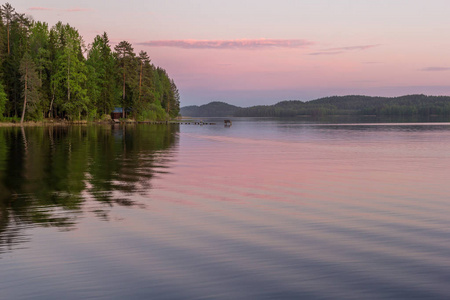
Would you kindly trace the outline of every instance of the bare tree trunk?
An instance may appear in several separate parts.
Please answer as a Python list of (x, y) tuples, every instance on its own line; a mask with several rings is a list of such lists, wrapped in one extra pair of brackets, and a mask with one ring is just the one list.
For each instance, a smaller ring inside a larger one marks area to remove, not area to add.
[(52, 108), (55, 96), (55, 92), (53, 90), (52, 97), (49, 110), (49, 118), (53, 118), (53, 114), (52, 109), (54, 108)]
[(10, 30), (9, 21), (7, 24), (7, 37), (8, 43), (7, 41), (8, 45), (8, 56), (10, 53), (10, 36), (9, 32)]
[(68, 71), (67, 82), (67, 86), (68, 92), (67, 90), (68, 96), (68, 102), (70, 102), (70, 81), (69, 83), (70, 79), (70, 55), (68, 55)]
[(122, 109), (123, 109), (122, 113), (122, 117), (125, 118), (125, 77), (126, 79), (125, 74), (125, 69), (124, 67), (123, 74), (123, 102), (122, 107), (123, 105)]
[(27, 101), (27, 92), (28, 74), (28, 65), (26, 66), (25, 75), (25, 84), (24, 97), (23, 112), (22, 110), (21, 124), (23, 124), (24, 120), (25, 113), (26, 109)]
[(142, 83), (142, 79), (143, 67), (143, 62), (141, 61), (140, 79), (139, 84), (139, 104), (141, 100)]

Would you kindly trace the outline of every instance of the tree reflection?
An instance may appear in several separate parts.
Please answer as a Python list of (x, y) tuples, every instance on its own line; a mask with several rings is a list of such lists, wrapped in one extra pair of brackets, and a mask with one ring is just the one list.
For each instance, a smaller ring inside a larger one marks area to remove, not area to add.
[(91, 126), (20, 128), (0, 128), (0, 251), (24, 241), (22, 229), (32, 226), (45, 226), (58, 227), (62, 230), (74, 229), (80, 216), (86, 211), (86, 203), (92, 201), (98, 204), (93, 213), (103, 220), (109, 220), (108, 212), (113, 205), (128, 206), (141, 206), (145, 204), (135, 202), (133, 195), (146, 195), (151, 188), (151, 179), (158, 172), (169, 167), (168, 163), (172, 158), (177, 139), (178, 125)]

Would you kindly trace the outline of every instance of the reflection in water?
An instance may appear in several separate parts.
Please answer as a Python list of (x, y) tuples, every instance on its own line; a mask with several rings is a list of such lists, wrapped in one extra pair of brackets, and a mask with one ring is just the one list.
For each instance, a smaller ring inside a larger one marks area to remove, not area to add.
[(162, 126), (115, 126), (16, 128), (0, 128), (0, 253), (6, 249), (23, 242), (27, 238), (20, 234), (21, 229), (35, 225), (58, 227), (62, 230), (69, 230), (75, 227), (86, 200), (94, 200), (99, 204), (93, 212), (101, 218), (107, 220), (109, 208), (114, 205), (129, 206), (140, 205), (126, 196), (135, 193), (146, 194), (150, 189), (150, 180), (157, 172), (167, 172), (165, 165), (171, 158), (171, 152), (177, 143), (177, 133), (179, 129), (178, 125)]
[(448, 284), (450, 280), (450, 187), (448, 183), (450, 159), (450, 124), (417, 124), (413, 125), (383, 124), (319, 124), (280, 120), (234, 120), (230, 129), (217, 122), (217, 126), (185, 126), (169, 128), (145, 125), (133, 127), (96, 127), (5, 129), (0, 130), (1, 237), (0, 270), (0, 298), (11, 299), (371, 299), (450, 299)]

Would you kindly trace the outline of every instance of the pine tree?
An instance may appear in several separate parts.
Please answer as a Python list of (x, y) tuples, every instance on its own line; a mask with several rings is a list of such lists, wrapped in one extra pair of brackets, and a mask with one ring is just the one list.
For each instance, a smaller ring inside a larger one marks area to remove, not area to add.
[(52, 62), (50, 61), (49, 38), (49, 29), (47, 23), (38, 22), (34, 22), (30, 30), (29, 45), (30, 53), (36, 66), (36, 71), (38, 72), (41, 83), (40, 94), (40, 101), (37, 108), (42, 112), (43, 118), (47, 115), (50, 104), (51, 97), (50, 78), (50, 73)]
[(171, 104), (170, 106), (172, 107), (171, 114), (169, 114), (173, 117), (177, 117), (179, 113), (180, 109), (180, 96), (179, 91), (173, 79), (171, 81), (171, 92), (172, 98), (169, 100), (171, 100)]
[(11, 5), (10, 3), (7, 3), (3, 5), (1, 11), (2, 17), (6, 20), (7, 34), (7, 50), (8, 56), (10, 53), (10, 25), (14, 16), (15, 10)]
[(100, 115), (108, 114), (114, 108), (115, 84), (115, 63), (109, 43), (109, 39), (106, 33), (102, 35), (97, 35), (89, 49), (86, 64), (89, 69), (88, 75), (89, 97), (94, 108)]
[(56, 92), (61, 108), (66, 114), (68, 118), (72, 120), (81, 118), (82, 113), (87, 112), (87, 106), (88, 102), (87, 91), (85, 87), (87, 78), (86, 74), (87, 70), (82, 53), (83, 41), (77, 30), (69, 25), (63, 25), (59, 22), (52, 30), (56, 31), (57, 40), (56, 44), (58, 48), (56, 52), (55, 71), (53, 75), (53, 87), (57, 90)]
[[(133, 86), (133, 80), (136, 75), (135, 69), (136, 63), (134, 50), (129, 42), (125, 41), (122, 41), (114, 48), (117, 61), (122, 73), (122, 117), (125, 118), (125, 111), (127, 107), (126, 94), (126, 90), (128, 84), (130, 90)], [(129, 99), (128, 104), (132, 104), (133, 100), (130, 96)]]

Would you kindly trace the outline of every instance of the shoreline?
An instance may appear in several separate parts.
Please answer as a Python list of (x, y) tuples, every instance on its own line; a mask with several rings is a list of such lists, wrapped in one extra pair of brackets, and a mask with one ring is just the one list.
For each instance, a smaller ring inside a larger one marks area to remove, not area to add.
[(77, 122), (70, 122), (66, 121), (62, 122), (39, 121), (29, 121), (22, 123), (4, 122), (0, 122), (0, 127), (29, 127), (50, 126), (63, 126), (78, 125), (82, 125), (90, 123), (85, 121)]
[(120, 125), (127, 124), (125, 125), (132, 124), (163, 124), (161, 125), (170, 124), (180, 124), (181, 122), (177, 120), (161, 121), (133, 121), (129, 120), (127, 121), (123, 121), (118, 123), (110, 121), (50, 121), (27, 121), (23, 123), (4, 122), (0, 122), (0, 127), (30, 127), (53, 126), (72, 126), (77, 125), (75, 126), (86, 125)]

